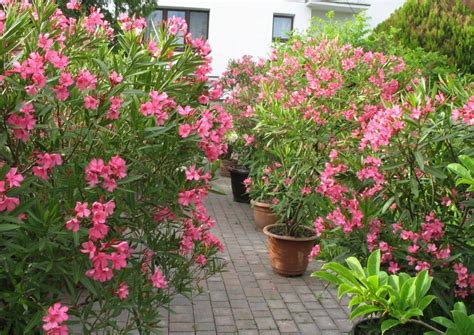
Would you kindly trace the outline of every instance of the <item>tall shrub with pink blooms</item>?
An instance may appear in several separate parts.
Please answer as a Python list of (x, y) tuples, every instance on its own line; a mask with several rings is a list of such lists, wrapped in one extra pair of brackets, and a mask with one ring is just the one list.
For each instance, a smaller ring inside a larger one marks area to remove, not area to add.
[[(215, 103), (221, 90), (208, 84), (210, 49), (207, 43), (188, 34), (185, 22), (176, 18), (156, 26), (152, 39), (146, 37), (144, 19), (121, 15), (119, 19), (122, 31), (115, 36), (99, 10), (93, 9), (75, 19), (66, 17), (51, 1), (0, 1), (0, 329), (9, 333), (26, 333), (67, 334), (70, 330), (69, 323), (76, 321), (79, 333), (132, 331), (137, 329), (144, 334), (156, 330), (160, 320), (159, 307), (168, 303), (176, 293), (190, 293), (201, 280), (221, 269), (222, 263), (216, 254), (223, 246), (211, 231), (214, 223), (203, 205), (211, 186), (211, 164), (228, 149), (222, 137), (232, 127), (232, 117)], [(125, 313), (127, 322), (119, 325), (117, 318)], [(78, 10), (77, 2), (72, 2), (70, 10)]]
[[(258, 79), (258, 97), (253, 105), (255, 126), (250, 133), (255, 139), (254, 151), (268, 160), (252, 173), (248, 184), (266, 182), (270, 187), (268, 193), (273, 199), (274, 208), (283, 224), (277, 233), (281, 235), (300, 236), (304, 234), (303, 226), (312, 226), (320, 242), (314, 246), (311, 256), (329, 260), (341, 260), (351, 255), (364, 260), (375, 249), (381, 249), (383, 266), (391, 273), (402, 271), (410, 273), (428, 270), (434, 278), (432, 290), (438, 299), (427, 313), (428, 318), (441, 312), (448, 314), (456, 298), (465, 300), (471, 309), (474, 280), (472, 210), (472, 193), (462, 186), (457, 186), (454, 177), (447, 169), (448, 164), (456, 162), (461, 154), (472, 155), (473, 147), (473, 85), (465, 80), (449, 77), (428, 85), (422, 78), (423, 73), (406, 67), (402, 58), (362, 49), (320, 36), (312, 37), (304, 34), (294, 36), (286, 43), (275, 48), (266, 64), (267, 72)], [(277, 162), (279, 169), (270, 169)]]

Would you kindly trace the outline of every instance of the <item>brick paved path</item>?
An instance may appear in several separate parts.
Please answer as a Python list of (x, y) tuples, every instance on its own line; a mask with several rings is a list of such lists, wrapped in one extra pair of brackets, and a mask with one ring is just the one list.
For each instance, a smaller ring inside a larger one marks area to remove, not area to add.
[(211, 278), (204, 284), (205, 292), (194, 298), (192, 302), (182, 296), (175, 299), (170, 307), (175, 313), (170, 313), (164, 323), (166, 334), (310, 334), (314, 335), (323, 334), (347, 334), (351, 327), (346, 310), (338, 303), (334, 289), (325, 289), (325, 284), (308, 275), (319, 266), (315, 262), (311, 263), (305, 276), (294, 278), (286, 278), (273, 273), (269, 264), (265, 236), (256, 230), (250, 206), (232, 201), (229, 179), (219, 179), (217, 185), (223, 189), (227, 195), (210, 195), (207, 204), (210, 213), (217, 221), (216, 233), (224, 244), (226, 250), (223, 256), (228, 262), (227, 271)]

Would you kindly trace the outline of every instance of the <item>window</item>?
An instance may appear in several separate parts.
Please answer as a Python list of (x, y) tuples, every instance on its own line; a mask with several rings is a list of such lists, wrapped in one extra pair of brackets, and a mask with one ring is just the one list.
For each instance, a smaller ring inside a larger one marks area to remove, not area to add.
[(177, 8), (161, 8), (152, 12), (149, 17), (149, 23), (150, 27), (152, 22), (157, 28), (162, 21), (172, 17), (179, 17), (185, 19), (188, 25), (188, 30), (191, 34), (193, 38), (201, 37), (208, 40), (209, 20), (209, 11), (199, 10), (193, 10)]
[(288, 15), (274, 14), (273, 19), (273, 27), (272, 38), (273, 40), (286, 41), (288, 40), (288, 35), (293, 29), (293, 22), (294, 16), (292, 15)]

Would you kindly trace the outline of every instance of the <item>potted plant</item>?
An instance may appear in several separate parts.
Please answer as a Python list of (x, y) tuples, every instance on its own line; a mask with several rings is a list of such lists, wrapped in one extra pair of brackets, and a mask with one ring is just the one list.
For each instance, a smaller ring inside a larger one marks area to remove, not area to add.
[(238, 136), (236, 132), (235, 131), (231, 131), (227, 133), (225, 137), (225, 141), (227, 145), (227, 153), (220, 158), (220, 175), (223, 177), (230, 177), (230, 169), (237, 165), (237, 161), (233, 156), (233, 145), (236, 140), (237, 140)]
[(424, 330), (429, 330), (439, 335), (444, 333), (423, 320), (423, 312), (436, 297), (428, 294), (433, 278), (429, 276), (428, 271), (424, 270), (413, 276), (403, 273), (395, 275), (389, 275), (384, 271), (380, 271), (380, 250), (376, 250), (369, 256), (366, 268), (362, 266), (356, 257), (350, 257), (346, 259), (346, 266), (336, 262), (331, 262), (323, 265), (322, 270), (311, 275), (338, 286), (338, 298), (348, 295), (350, 299), (349, 305), (351, 309), (350, 319), (363, 318), (353, 326), (351, 334), (355, 335), (378, 334), (400, 334), (413, 335), (422, 334)]
[(257, 167), (255, 163), (252, 167), (252, 172), (248, 181), (247, 190), (250, 196), (253, 212), (254, 220), (258, 229), (261, 230), (266, 226), (276, 224), (278, 220), (278, 218), (272, 207), (272, 200), (274, 203), (277, 199), (273, 197), (273, 192), (277, 189), (276, 187), (275, 178), (279, 178), (279, 167), (282, 165), (278, 163), (274, 163), (271, 165), (266, 165), (261, 168)]

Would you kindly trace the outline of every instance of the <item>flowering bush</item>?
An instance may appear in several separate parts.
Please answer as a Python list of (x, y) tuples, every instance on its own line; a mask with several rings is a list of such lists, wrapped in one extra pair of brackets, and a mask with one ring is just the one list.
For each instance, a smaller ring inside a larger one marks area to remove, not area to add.
[[(333, 157), (322, 174), (330, 174), (328, 181), (321, 178), (321, 186), (330, 185), (326, 192), (320, 188), (316, 190), (328, 198), (332, 205), (329, 212), (315, 220), (315, 229), (321, 237), (321, 248), (339, 256), (351, 254), (363, 258), (373, 249), (378, 248), (382, 251), (382, 261), (391, 273), (430, 270), (434, 278), (433, 287), (441, 307), (448, 313), (454, 296), (465, 299), (472, 293), (473, 265), (472, 242), (474, 232), (470, 223), (471, 209), (461, 204), (471, 194), (456, 186), (453, 176), (448, 173), (447, 165), (467, 149), (472, 147), (472, 127), (468, 115), (471, 108), (469, 90), (452, 81), (443, 82), (440, 91), (434, 89), (428, 92), (422, 81), (399, 101), (385, 103), (385, 107), (378, 109), (366, 108), (354, 116), (352, 135), (335, 144)], [(334, 193), (337, 188), (342, 192)]]
[(253, 156), (254, 152), (253, 148), (255, 139), (252, 134), (252, 130), (255, 125), (255, 119), (252, 117), (255, 113), (254, 103), (258, 100), (260, 90), (258, 86), (259, 82), (265, 71), (265, 62), (262, 58), (256, 63), (251, 56), (245, 55), (241, 59), (229, 61), (228, 68), (216, 82), (216, 86), (221, 87), (224, 92), (224, 106), (226, 111), (232, 115), (234, 123), (233, 134), (235, 137), (230, 146), (230, 152), (232, 158), (236, 160), (242, 165), (252, 165), (254, 158)]
[[(321, 179), (331, 177), (322, 173), (337, 135), (347, 131), (347, 118), (352, 117), (358, 104), (376, 105), (380, 104), (380, 95), (392, 100), (398, 92), (399, 82), (404, 82), (407, 74), (402, 72), (404, 65), (402, 60), (396, 57), (387, 57), (379, 53), (366, 52), (361, 49), (339, 44), (337, 40), (323, 40), (295, 35), (288, 44), (274, 50), (269, 62), (267, 74), (261, 79), (259, 84), (262, 88), (256, 108), (254, 135), (258, 146), (256, 150), (270, 162), (262, 166), (278, 163), (281, 167), (274, 178), (266, 178), (276, 182), (273, 193), (275, 206), (278, 215), (286, 225), (284, 234), (295, 236), (302, 233), (301, 226), (311, 226), (315, 216), (327, 205), (316, 191)], [(343, 191), (334, 189), (329, 185), (321, 185), (320, 187), (336, 193)]]
[[(207, 84), (210, 48), (205, 41), (186, 35), (186, 22), (175, 18), (155, 28), (154, 39), (149, 40), (144, 37), (145, 20), (122, 15), (119, 20), (123, 32), (114, 37), (100, 10), (92, 9), (88, 15), (74, 19), (66, 17), (51, 1), (0, 1), (0, 234), (0, 328), (8, 333), (38, 332), (41, 328), (48, 334), (68, 334), (68, 324), (74, 321), (80, 325), (81, 333), (129, 331), (136, 329), (146, 332), (156, 329), (160, 320), (159, 307), (169, 302), (176, 293), (189, 293), (200, 280), (221, 269), (222, 263), (216, 255), (223, 246), (211, 232), (214, 221), (207, 213), (203, 203), (211, 187), (211, 164), (227, 149), (221, 140), (232, 124), (231, 117), (211, 101), (218, 100), (219, 89)], [(116, 318), (124, 314), (121, 325)], [(113, 37), (117, 45), (109, 44)]]
[[(252, 184), (264, 174), (262, 170), (276, 162), (281, 165), (274, 178), (263, 178), (277, 184), (270, 187), (275, 210), (285, 225), (280, 233), (296, 236), (303, 234), (300, 227), (312, 225), (320, 241), (310, 254), (329, 260), (342, 260), (351, 255), (365, 260), (371, 251), (378, 248), (382, 253), (382, 263), (389, 273), (429, 271), (434, 278), (431, 291), (439, 297), (430, 309), (442, 308), (447, 315), (456, 297), (472, 303), (473, 273), (473, 249), (472, 208), (464, 203), (471, 198), (471, 192), (462, 187), (456, 187), (454, 176), (446, 170), (449, 163), (457, 162), (459, 154), (472, 154), (473, 99), (471, 83), (449, 77), (428, 86), (413, 67), (406, 68), (402, 58), (361, 49), (338, 41), (304, 35), (294, 35), (288, 42), (273, 51), (266, 65), (266, 72), (258, 81), (259, 92), (256, 98), (253, 131), (256, 155), (264, 158), (259, 171), (251, 173)], [(426, 317), (437, 315), (438, 311), (427, 311)]]

